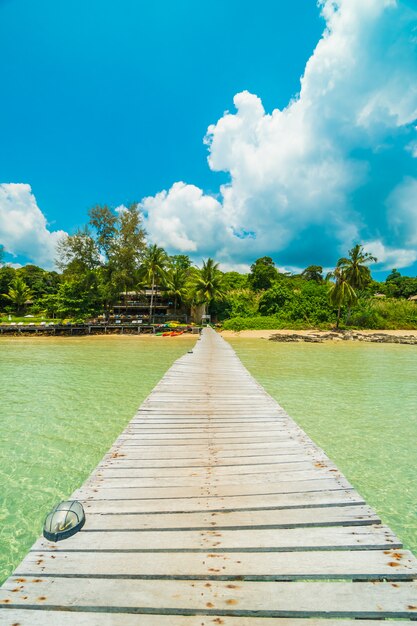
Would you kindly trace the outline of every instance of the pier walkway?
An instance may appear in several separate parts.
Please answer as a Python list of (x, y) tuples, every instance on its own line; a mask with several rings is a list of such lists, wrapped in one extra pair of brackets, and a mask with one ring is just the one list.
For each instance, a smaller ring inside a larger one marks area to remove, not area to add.
[(411, 553), (403, 549), (400, 541), (358, 494), (329, 459), (248, 373), (230, 346), (212, 330), (207, 328), (193, 350), (174, 363), (87, 481), (73, 496), (84, 503), (87, 519), (83, 531), (55, 545), (41, 538), (0, 590), (0, 624), (10, 626), (241, 626), (372, 626), (383, 622), (389, 626), (403, 626), (417, 619), (417, 563)]

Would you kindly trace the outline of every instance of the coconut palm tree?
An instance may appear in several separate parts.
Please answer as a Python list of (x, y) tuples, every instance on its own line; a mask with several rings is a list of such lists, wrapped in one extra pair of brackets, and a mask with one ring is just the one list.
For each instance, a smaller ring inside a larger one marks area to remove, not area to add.
[(377, 262), (377, 258), (368, 252), (365, 252), (362, 245), (356, 244), (349, 252), (349, 258), (344, 257), (340, 259), (337, 264), (337, 267), (343, 270), (347, 280), (354, 289), (363, 289), (371, 280), (371, 275), (370, 270), (367, 264)]
[(11, 301), (16, 307), (16, 312), (19, 313), (23, 308), (26, 302), (32, 298), (32, 293), (28, 286), (25, 282), (21, 277), (17, 276), (11, 283), (8, 293), (2, 295)]
[(183, 302), (187, 294), (187, 283), (189, 276), (189, 271), (182, 268), (176, 265), (171, 265), (166, 274), (164, 281), (164, 286), (166, 287), (168, 295), (174, 298), (174, 311), (176, 312), (178, 304), (179, 303)]
[(355, 291), (348, 280), (345, 272), (341, 267), (336, 267), (334, 271), (328, 274), (328, 278), (333, 278), (334, 282), (330, 285), (328, 294), (330, 303), (338, 309), (336, 328), (339, 328), (340, 319), (342, 306), (346, 305), (350, 307), (357, 303), (357, 296)]
[(168, 258), (164, 249), (153, 244), (146, 249), (140, 269), (140, 273), (141, 277), (147, 284), (151, 286), (151, 294), (149, 316), (150, 321), (152, 324), (153, 314), (153, 308), (155, 288), (157, 281), (163, 282), (165, 278), (168, 262)]
[(196, 269), (192, 281), (194, 297), (197, 303), (209, 307), (211, 302), (217, 300), (221, 300), (224, 298), (226, 291), (223, 285), (223, 274), (218, 268), (218, 263), (215, 263), (213, 259), (209, 258), (207, 261), (203, 261), (203, 265), (201, 269)]

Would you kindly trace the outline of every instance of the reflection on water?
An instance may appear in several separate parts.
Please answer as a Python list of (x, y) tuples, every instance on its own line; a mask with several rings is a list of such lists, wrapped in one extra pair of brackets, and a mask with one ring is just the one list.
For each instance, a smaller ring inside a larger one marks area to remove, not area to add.
[(413, 346), (351, 343), (301, 344), (281, 344), (265, 340), (236, 338), (229, 341), (248, 369), (309, 435), (337, 464), (362, 495), (381, 515), (383, 520), (396, 531), (406, 546), (417, 553), (417, 348)]
[(0, 375), (1, 387), (0, 418), (0, 583), (11, 572), (40, 533), (45, 515), (59, 499), (66, 499), (86, 478), (134, 414), (138, 407), (175, 359), (185, 353), (195, 343), (195, 338), (124, 337), (41, 338), (0, 339)]

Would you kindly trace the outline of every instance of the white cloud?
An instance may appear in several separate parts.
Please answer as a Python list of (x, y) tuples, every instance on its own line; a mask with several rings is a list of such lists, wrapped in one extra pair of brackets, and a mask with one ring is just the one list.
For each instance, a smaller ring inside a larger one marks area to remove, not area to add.
[(221, 228), (222, 218), (221, 205), (216, 199), (203, 193), (198, 187), (180, 182), (176, 182), (169, 191), (162, 191), (155, 196), (143, 199), (141, 207), (146, 216), (146, 227), (149, 237), (164, 247), (184, 253), (192, 253), (198, 250), (201, 255), (205, 254), (206, 250), (212, 250), (221, 239), (222, 234), (217, 231)]
[(389, 270), (394, 268), (399, 269), (412, 265), (417, 259), (417, 251), (415, 250), (403, 248), (390, 248), (386, 246), (379, 240), (375, 240), (373, 241), (365, 242), (364, 246), (364, 250), (377, 257), (378, 261), (382, 266), (382, 270)]
[(29, 184), (23, 184), (5, 183), (0, 185), (0, 243), (4, 245), (5, 251), (15, 256), (23, 255), (44, 268), (53, 268), (57, 241), (64, 235), (64, 231), (50, 231), (45, 217), (37, 205), (35, 197), (32, 192)]
[(380, 241), (381, 257), (398, 265), (413, 257), (409, 250), (415, 240), (403, 234), (416, 209), (387, 201), (403, 178), (404, 158), (412, 162), (417, 112), (417, 13), (396, 0), (323, 0), (320, 4), (327, 28), (306, 66), (299, 95), (284, 109), (266, 113), (259, 97), (246, 91), (234, 96), (235, 113), (227, 113), (208, 129), (205, 141), (209, 147), (209, 165), (212, 170), (229, 172), (231, 182), (221, 187), (220, 200), (206, 195), (194, 186), (177, 183), (170, 190), (143, 201), (148, 213), (148, 229), (152, 237), (168, 246), (203, 256), (210, 253), (223, 263), (245, 263), (268, 253), (283, 265), (297, 267), (313, 262), (331, 264), (356, 241)]
[(397, 239), (403, 241), (406, 246), (417, 248), (417, 178), (405, 177), (397, 187), (391, 193), (387, 201), (388, 213), (393, 235)]
[(243, 274), (251, 272), (250, 271), (250, 265), (248, 264), (234, 263), (219, 263), (219, 269), (224, 272), (229, 272), (233, 271), (238, 272)]

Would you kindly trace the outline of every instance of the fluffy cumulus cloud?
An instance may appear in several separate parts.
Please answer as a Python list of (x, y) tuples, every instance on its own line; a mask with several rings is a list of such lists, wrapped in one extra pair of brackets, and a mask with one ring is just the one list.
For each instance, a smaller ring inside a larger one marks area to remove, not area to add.
[(39, 208), (29, 184), (7, 184), (0, 184), (0, 242), (4, 247), (5, 251), (14, 256), (22, 256), (45, 268), (52, 268), (55, 255), (57, 241), (66, 233), (62, 231), (50, 231), (45, 216)]
[(146, 217), (146, 226), (149, 233), (162, 246), (184, 253), (209, 254), (221, 244), (222, 235), (219, 231), (223, 218), (222, 206), (214, 197), (204, 194), (198, 187), (180, 182), (176, 182), (168, 192), (164, 191), (153, 197), (147, 197), (142, 202), (142, 208)]
[(312, 262), (330, 265), (355, 242), (364, 242), (386, 267), (407, 267), (417, 260), (417, 12), (408, 3), (398, 0), (322, 0), (319, 4), (326, 23), (324, 33), (306, 66), (299, 93), (284, 110), (265, 111), (260, 97), (245, 91), (234, 97), (235, 112), (226, 112), (222, 118), (208, 128), (206, 139), (209, 151), (208, 162), (211, 170), (229, 172), (230, 182), (222, 186), (218, 198), (207, 195), (194, 186), (178, 182), (171, 188), (143, 201), (150, 236), (170, 248), (202, 256), (211, 254), (225, 264), (243, 264), (261, 255), (270, 254), (282, 265), (300, 267)]

